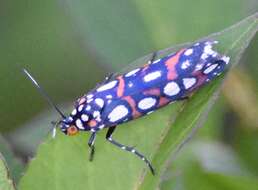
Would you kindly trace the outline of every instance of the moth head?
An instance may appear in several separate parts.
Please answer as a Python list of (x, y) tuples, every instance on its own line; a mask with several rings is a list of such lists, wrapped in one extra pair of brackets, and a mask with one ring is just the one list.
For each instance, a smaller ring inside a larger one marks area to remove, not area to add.
[(71, 117), (69, 117), (60, 121), (60, 125), (59, 125), (62, 132), (67, 135), (72, 136), (76, 135), (77, 133), (78, 135), (79, 130), (80, 129), (76, 126)]

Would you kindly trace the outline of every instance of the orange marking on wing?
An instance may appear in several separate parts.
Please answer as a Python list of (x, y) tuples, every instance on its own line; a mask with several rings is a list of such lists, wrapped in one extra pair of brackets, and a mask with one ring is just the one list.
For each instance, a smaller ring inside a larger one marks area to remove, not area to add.
[(136, 104), (133, 98), (129, 96), (124, 97), (122, 98), (127, 101), (130, 106), (132, 110), (132, 115), (134, 119), (140, 117), (141, 115), (141, 113), (136, 110)]
[(97, 121), (95, 120), (90, 120), (88, 123), (89, 126), (91, 127), (95, 127), (97, 125)]
[(124, 80), (122, 76), (118, 76), (117, 78), (119, 82), (117, 90), (117, 96), (119, 97), (123, 96), (125, 85)]
[(157, 88), (152, 88), (154, 89), (147, 90), (142, 93), (145, 95), (151, 95), (160, 96), (160, 90)]
[(179, 60), (180, 55), (185, 51), (185, 49), (181, 49), (181, 50), (177, 52), (174, 56), (167, 60), (165, 64), (166, 64), (168, 71), (168, 72), (167, 76), (168, 80), (174, 80), (177, 76), (176, 68), (175, 67)]
[(159, 103), (158, 107), (161, 107), (167, 104), (167, 102), (168, 104), (170, 100), (164, 97), (162, 97), (159, 99)]

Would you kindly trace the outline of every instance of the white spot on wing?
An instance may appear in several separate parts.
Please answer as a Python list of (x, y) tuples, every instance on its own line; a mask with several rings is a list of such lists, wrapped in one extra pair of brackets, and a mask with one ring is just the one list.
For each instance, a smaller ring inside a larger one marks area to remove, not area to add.
[(230, 60), (230, 57), (224, 56), (222, 58), (223, 62), (224, 60), (226, 64), (228, 64)]
[(116, 107), (109, 113), (108, 118), (110, 122), (115, 122), (123, 118), (128, 115), (129, 112), (127, 108), (123, 105), (119, 105)]
[(190, 65), (190, 64), (189, 60), (187, 60), (183, 62), (181, 66), (182, 69), (185, 69), (189, 67)]
[(106, 126), (105, 125), (101, 125), (97, 128), (102, 129)]
[(144, 81), (147, 82), (154, 80), (160, 77), (161, 77), (161, 72), (160, 71), (157, 71), (150, 73), (144, 76)]
[(96, 118), (100, 116), (100, 112), (98, 111), (94, 111), (93, 113), (93, 117)]
[(212, 57), (215, 57), (219, 55), (217, 54), (219, 53), (215, 52), (212, 54)]
[(204, 65), (205, 64), (200, 63), (195, 66), (195, 70), (198, 71), (202, 69)]
[(71, 113), (72, 115), (76, 115), (77, 111), (75, 108)]
[(158, 60), (153, 61), (153, 64), (157, 64), (156, 63), (160, 62), (161, 59), (156, 59)]
[(204, 53), (201, 55), (201, 59), (206, 60), (208, 58), (208, 54)]
[(86, 109), (88, 112), (91, 108), (91, 106), (89, 105), (87, 105)]
[(196, 83), (196, 78), (184, 78), (183, 81), (183, 83), (185, 87), (185, 89), (189, 89), (190, 88)]
[(106, 95), (107, 100), (108, 99), (112, 99), (112, 95)]
[(86, 121), (90, 120), (89, 119), (88, 115), (84, 114), (82, 114), (81, 117), (82, 121), (86, 122)]
[(208, 67), (212, 64), (210, 63), (208, 63), (207, 62), (206, 67)]
[(87, 103), (89, 103), (93, 101), (92, 97), (91, 99), (87, 99)]
[(138, 69), (135, 69), (129, 72), (125, 75), (125, 77), (129, 77), (137, 73), (140, 69), (141, 68), (136, 68)]
[(78, 112), (81, 112), (84, 106), (85, 105), (80, 105), (78, 108)]
[(80, 129), (84, 129), (83, 125), (80, 119), (77, 119), (76, 122), (76, 126)]
[(116, 79), (115, 81), (112, 81), (98, 88), (97, 91), (99, 92), (111, 89), (114, 87), (115, 87), (115, 86), (117, 83)]
[(92, 96), (94, 95), (90, 94), (88, 96), (87, 94), (87, 99), (90, 99), (94, 97)]
[(98, 122), (102, 121), (101, 120), (100, 116), (96, 118), (96, 121)]
[(214, 57), (215, 57), (219, 54), (213, 50), (212, 51), (212, 46), (210, 42), (209, 44), (204, 47), (204, 53), (208, 55), (206, 56), (211, 55)]
[(129, 87), (132, 87), (133, 85), (134, 84), (130, 81), (128, 84)]
[(214, 51), (212, 50), (212, 46), (210, 45), (206, 45), (204, 48), (204, 52), (208, 54), (212, 54)]
[(164, 88), (164, 93), (169, 96), (173, 96), (178, 94), (180, 91), (180, 89), (177, 83), (172, 81), (172, 82), (167, 83), (165, 87)]
[(193, 49), (189, 48), (191, 49), (187, 49), (184, 54), (184, 55), (188, 56), (192, 54), (193, 53)]
[(156, 103), (156, 99), (151, 97), (148, 97), (143, 99), (138, 103), (138, 107), (143, 110), (146, 110), (153, 107)]
[(219, 64), (214, 64), (205, 69), (203, 73), (206, 74), (208, 74), (214, 70), (218, 65)]
[(99, 98), (96, 98), (95, 101), (95, 102), (101, 109), (104, 105), (104, 103), (103, 99)]

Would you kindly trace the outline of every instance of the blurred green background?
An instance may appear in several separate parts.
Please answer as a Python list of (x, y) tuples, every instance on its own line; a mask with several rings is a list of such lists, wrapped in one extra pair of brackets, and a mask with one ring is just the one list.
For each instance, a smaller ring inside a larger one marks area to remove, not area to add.
[[(258, 0), (198, 0), (194, 1), (186, 0), (108, 0), (76, 0), (14, 1), (0, 0), (0, 7), (0, 85), (1, 89), (0, 100), (0, 143), (0, 150), (6, 159), (11, 171), (12, 176), (18, 181), (29, 159), (35, 152), (37, 146), (46, 135), (50, 125), (51, 118), (57, 119), (58, 115), (52, 111), (36, 90), (21, 72), (21, 66), (29, 69), (54, 100), (68, 112), (71, 103), (103, 79), (108, 73), (118, 71), (137, 58), (154, 51), (168, 47), (174, 44), (193, 41), (214, 32), (219, 31), (258, 11)], [(244, 189), (240, 185), (233, 183), (238, 181), (237, 176), (244, 176), (246, 185), (258, 180), (258, 66), (258, 37), (257, 34), (242, 58), (240, 66), (232, 71), (225, 82), (220, 98), (212, 110), (206, 123), (197, 133), (186, 148), (182, 150), (174, 164), (168, 171), (168, 176), (176, 175), (177, 180), (172, 182), (164, 180), (164, 189), (201, 189), (221, 189), (225, 186), (234, 189)], [(224, 184), (222, 176), (230, 178), (232, 183)], [(37, 129), (33, 126), (42, 126)]]

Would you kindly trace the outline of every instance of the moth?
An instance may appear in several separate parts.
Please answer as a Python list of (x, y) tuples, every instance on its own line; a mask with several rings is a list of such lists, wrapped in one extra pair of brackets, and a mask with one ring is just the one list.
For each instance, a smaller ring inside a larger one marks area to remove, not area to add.
[(106, 78), (105, 80), (75, 102), (74, 107), (70, 115), (65, 116), (49, 97), (43, 89), (26, 69), (22, 69), (25, 73), (53, 107), (58, 111), (62, 118), (58, 123), (58, 125), (62, 132), (67, 135), (75, 135), (81, 131), (86, 131), (91, 133), (88, 143), (91, 151), (90, 156), (91, 161), (95, 152), (94, 144), (96, 136), (99, 130), (107, 128), (106, 137), (107, 141), (120, 148), (134, 154), (146, 163), (153, 175), (155, 172), (151, 162), (141, 153), (133, 147), (124, 145), (112, 138), (112, 135), (118, 125), (138, 118), (147, 115), (164, 106), (177, 101), (188, 99), (190, 94), (207, 84), (222, 73), (223, 73), (230, 59), (228, 56), (222, 55), (213, 49), (213, 46), (219, 42), (212, 40), (206, 40), (181, 49), (176, 52), (157, 59), (157, 53), (154, 53), (147, 63), (130, 71), (114, 76), (112, 75)]

